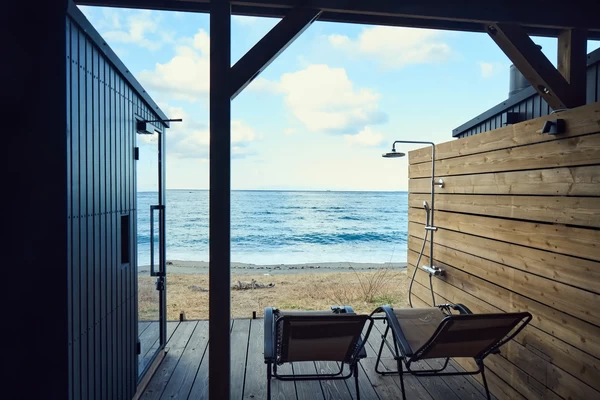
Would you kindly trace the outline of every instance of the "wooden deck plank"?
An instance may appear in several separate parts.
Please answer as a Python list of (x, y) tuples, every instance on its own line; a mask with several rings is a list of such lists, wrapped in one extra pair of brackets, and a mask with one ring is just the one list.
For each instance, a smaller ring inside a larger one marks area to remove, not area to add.
[(138, 370), (143, 371), (151, 361), (154, 354), (158, 348), (159, 328), (159, 322), (151, 322), (139, 338), (140, 342), (141, 353), (138, 357)]
[[(297, 400), (316, 400), (323, 399), (323, 393), (319, 381), (296, 381)], [(315, 374), (317, 372), (313, 362), (297, 362), (292, 364), (293, 371), (295, 375)]]
[(250, 319), (238, 319), (233, 322), (233, 327), (230, 334), (231, 356), (231, 382), (230, 399), (233, 400), (241, 399), (243, 395), (244, 382), (246, 367), (246, 360), (250, 327)]
[[(166, 326), (166, 337), (167, 342), (171, 339), (173, 335), (180, 323), (180, 321), (167, 321)], [(191, 322), (198, 322), (196, 321), (188, 321)]]
[[(414, 376), (409, 374), (404, 376), (405, 393), (406, 393), (421, 399), (431, 399), (432, 397), (421, 382)], [(387, 346), (384, 345), (382, 356), (382, 361), (380, 366), (380, 370), (389, 371), (397, 371), (398, 367), (393, 355)], [(377, 320), (374, 327), (378, 335), (373, 336), (373, 340), (371, 343), (379, 349), (382, 339), (382, 334), (384, 333), (387, 326), (382, 320)], [(399, 376), (393, 375), (384, 378), (391, 379), (401, 389), (401, 385)], [(373, 369), (375, 364), (375, 358), (373, 364)], [(389, 332), (388, 337), (391, 335)]]
[[(276, 379), (272, 379), (271, 384), (271, 394), (272, 400), (297, 400), (296, 389), (296, 383), (292, 381), (283, 381)], [(277, 368), (279, 374), (290, 374), (293, 372), (291, 364), (287, 363), (282, 365)]]
[(139, 336), (147, 329), (150, 324), (150, 321), (139, 321), (138, 324), (138, 336)]
[[(442, 379), (455, 394), (461, 399), (485, 400), (486, 397), (478, 391), (468, 382), (471, 377), (467, 376), (448, 376), (444, 377), (430, 377), (434, 379)], [(441, 368), (443, 364), (440, 359), (431, 359), (425, 361), (429, 368)], [(453, 364), (449, 363), (446, 369), (449, 372), (457, 372), (457, 371)]]
[[(209, 396), (208, 389), (209, 367), (209, 354), (210, 346), (207, 344), (206, 350), (202, 358), (199, 366), (189, 393), (188, 399), (201, 400), (208, 400)], [(207, 341), (208, 341), (208, 321), (199, 321), (199, 328), (201, 324)], [(233, 321), (231, 321), (230, 329), (233, 325)]]
[(187, 345), (198, 322), (196, 321), (183, 322), (180, 326), (170, 324), (177, 328), (172, 335), (167, 345), (168, 351), (163, 361), (150, 382), (141, 398), (145, 400), (159, 400), (179, 361), (184, 350)]
[(244, 389), (244, 399), (265, 399), (267, 395), (267, 382), (266, 365), (264, 362), (264, 320), (260, 319), (253, 319), (250, 324), (250, 332)]
[(187, 399), (195, 380), (197, 372), (206, 350), (208, 342), (208, 323), (198, 323), (192, 334), (190, 339), (186, 346), (178, 363), (160, 399)]
[[(180, 323), (170, 323), (169, 332), (173, 332), (167, 345), (170, 350), (143, 395), (143, 399), (208, 399), (208, 321), (189, 321)], [(242, 379), (232, 380), (232, 386), (243, 383), (243, 399), (266, 399), (266, 368), (263, 357), (264, 321), (260, 320), (237, 320), (232, 323), (232, 348), (242, 349), (233, 353), (232, 366), (243, 359), (245, 374)], [(483, 389), (480, 384), (469, 377), (458, 377), (453, 379), (433, 377), (418, 378), (407, 374), (404, 379), (408, 399), (431, 400), (437, 398), (469, 398), (479, 400), (483, 398)], [(401, 398), (400, 381), (397, 375), (381, 377), (374, 370), (376, 353), (373, 349), (381, 342), (381, 332), (385, 327), (380, 320), (372, 332), (366, 348), (370, 357), (360, 361), (359, 386), (362, 400), (380, 400)], [(326, 399), (356, 399), (356, 392), (353, 378), (343, 381), (312, 381), (296, 382), (272, 380), (272, 400)], [(293, 367), (296, 373), (310, 373), (333, 370), (333, 363), (317, 362), (315, 363), (295, 363)], [(386, 347), (381, 368), (391, 370), (397, 369), (395, 363)], [(278, 372), (282, 374), (292, 373), (292, 366), (288, 364), (278, 367)], [(457, 364), (453, 363), (450, 368), (456, 368)]]
[[(320, 382), (324, 397), (327, 400), (338, 400), (351, 398), (351, 394), (347, 385), (354, 385), (354, 377), (347, 380), (324, 380)], [(339, 372), (339, 363), (335, 362), (317, 361), (315, 365), (317, 372), (321, 374), (331, 374)]]

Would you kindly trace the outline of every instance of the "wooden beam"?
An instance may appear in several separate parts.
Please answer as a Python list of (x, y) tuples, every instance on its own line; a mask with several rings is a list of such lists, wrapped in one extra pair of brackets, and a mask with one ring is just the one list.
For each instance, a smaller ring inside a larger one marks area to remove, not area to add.
[[(322, 10), (319, 20), (324, 21), (378, 25), (408, 26), (435, 29), (482, 32), (487, 24), (497, 21), (501, 21), (521, 25), (532, 35), (557, 37), (561, 30), (576, 27), (589, 30), (590, 38), (600, 38), (600, 21), (597, 17), (593, 3), (582, 0), (572, 0), (567, 7), (557, 7), (538, 0), (508, 0), (500, 2), (491, 2), (484, 7), (480, 6), (480, 0), (463, 0), (452, 6), (445, 0), (432, 0), (425, 2), (418, 0), (377, 0), (312, 0), (308, 1), (288, 0), (232, 0), (232, 14), (282, 18), (291, 9), (299, 5)], [(209, 0), (74, 0), (78, 4), (100, 6), (155, 9), (177, 11), (208, 12)]]
[(230, 392), (230, 371), (231, 363), (230, 332), (231, 291), (230, 287), (231, 265), (231, 106), (229, 91), (229, 74), (231, 67), (231, 11), (229, 2), (225, 0), (210, 2), (210, 47), (214, 50), (210, 52), (210, 94), (209, 98), (210, 130), (209, 234), (209, 288), (209, 338), (211, 350), (209, 354), (209, 399), (228, 399)]
[(587, 48), (587, 32), (583, 30), (568, 29), (563, 31), (558, 38), (558, 70), (569, 83), (573, 103), (572, 106), (575, 107), (586, 104)]
[(294, 8), (231, 68), (230, 75), (230, 85), (231, 101), (282, 52), (315, 21), (321, 12), (321, 10), (300, 8)]
[(486, 28), (489, 35), (531, 84), (553, 109), (571, 108), (579, 105), (573, 100), (569, 83), (553, 65), (541, 51), (539, 47), (535, 44), (522, 27), (516, 25), (500, 23), (493, 23)]

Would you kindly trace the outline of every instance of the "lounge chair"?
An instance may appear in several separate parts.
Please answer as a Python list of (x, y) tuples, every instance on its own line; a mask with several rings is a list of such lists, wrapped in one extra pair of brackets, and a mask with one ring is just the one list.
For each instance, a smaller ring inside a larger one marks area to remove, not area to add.
[[(376, 363), (376, 372), (382, 375), (399, 374), (402, 394), (406, 399), (403, 378), (403, 362), (407, 373), (420, 376), (466, 375), (481, 374), (487, 397), (491, 399), (484, 371), (484, 359), (490, 354), (499, 352), (499, 348), (517, 335), (533, 319), (529, 312), (510, 313), (474, 314), (464, 305), (455, 305), (442, 305), (430, 308), (394, 309), (388, 305), (377, 308), (371, 315), (385, 313), (384, 317), (374, 317), (374, 319), (383, 319), (387, 324), (378, 353)], [(478, 368), (473, 371), (456, 372), (452, 371), (444, 372), (451, 358), (473, 358)], [(390, 349), (397, 364), (397, 371), (380, 371), (379, 366), (384, 344)], [(411, 364), (422, 360), (435, 358), (446, 360), (440, 369), (412, 370)], [(390, 330), (392, 331), (392, 344), (386, 339)], [(452, 315), (452, 310), (460, 312)]]
[[(365, 344), (373, 324), (373, 320), (367, 315), (357, 315), (350, 306), (332, 307), (332, 311), (282, 311), (269, 307), (265, 308), (264, 319), (264, 355), (267, 366), (267, 398), (271, 399), (271, 377), (281, 380), (316, 380), (347, 379), (354, 376), (355, 380), (357, 399), (359, 399), (358, 376), (358, 364), (359, 360), (366, 357)], [(300, 362), (304, 361), (324, 361), (337, 362), (340, 368), (338, 372), (331, 374), (299, 374), (283, 375), (278, 372), (278, 366), (285, 363)], [(367, 328), (364, 337), (360, 337), (366, 324)]]

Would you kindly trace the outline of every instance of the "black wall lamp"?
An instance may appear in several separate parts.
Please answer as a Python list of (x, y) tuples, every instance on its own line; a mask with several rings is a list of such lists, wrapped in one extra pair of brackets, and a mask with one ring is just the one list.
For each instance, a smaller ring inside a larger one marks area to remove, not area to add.
[(177, 119), (155, 120), (136, 120), (136, 130), (138, 134), (146, 134), (150, 135), (154, 134), (155, 128), (152, 124), (153, 123), (159, 122), (163, 123), (168, 122), (180, 122), (184, 121), (181, 118)]
[(541, 133), (544, 134), (556, 135), (566, 133), (566, 123), (564, 119), (557, 119), (555, 120), (549, 120), (545, 121), (544, 125), (543, 125)]

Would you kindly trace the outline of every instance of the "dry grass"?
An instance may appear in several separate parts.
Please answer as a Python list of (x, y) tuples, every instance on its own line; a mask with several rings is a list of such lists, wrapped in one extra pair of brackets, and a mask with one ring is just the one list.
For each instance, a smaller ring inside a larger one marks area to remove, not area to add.
[[(275, 287), (270, 289), (232, 290), (232, 318), (250, 318), (254, 310), (261, 317), (265, 306), (275, 306), (281, 309), (326, 310), (332, 305), (352, 305), (356, 312), (367, 313), (382, 304), (391, 304), (398, 307), (407, 306), (407, 278), (406, 271), (381, 270), (369, 272), (285, 274), (269, 276), (257, 275), (241, 275), (232, 277), (232, 284), (239, 280), (248, 281), (254, 279), (260, 283), (275, 283)], [(208, 319), (208, 292), (202, 290), (208, 289), (208, 275), (180, 274), (169, 274), (167, 286), (167, 316), (169, 320), (178, 319), (180, 312), (184, 311), (187, 319)], [(156, 302), (152, 300), (155, 292), (154, 279), (141, 276), (139, 282), (140, 316), (151, 318), (156, 308)]]

